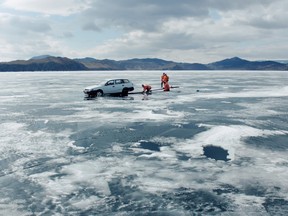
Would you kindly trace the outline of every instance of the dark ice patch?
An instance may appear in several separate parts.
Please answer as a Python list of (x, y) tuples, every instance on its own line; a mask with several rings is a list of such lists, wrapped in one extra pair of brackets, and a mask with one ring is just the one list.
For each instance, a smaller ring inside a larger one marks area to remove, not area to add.
[(239, 193), (239, 189), (238, 189), (232, 185), (226, 184), (222, 184), (224, 185), (220, 185), (220, 187), (215, 189), (213, 189), (213, 193), (214, 192), (218, 195), (230, 193), (237, 193), (235, 194)]
[(264, 197), (268, 192), (269, 188), (268, 188), (264, 186), (260, 184), (262, 183), (256, 182), (252, 184), (248, 184), (244, 187), (243, 191), (246, 195), (253, 196)]
[(193, 107), (195, 111), (195, 112), (199, 112), (196, 110), (201, 109), (207, 109), (209, 113), (209, 110), (231, 110), (236, 111), (236, 112), (244, 109), (245, 108), (237, 104), (242, 101), (244, 102), (245, 100), (240, 99), (242, 98), (228, 98), (224, 100), (230, 102), (228, 103), (221, 103), (222, 98), (219, 102), (219, 99), (214, 99), (210, 98), (208, 99), (200, 99), (193, 103)]
[[(135, 130), (133, 133), (138, 136), (145, 137), (151, 138), (155, 136), (163, 136), (167, 137), (184, 138), (190, 138), (197, 134), (206, 130), (207, 129), (203, 127), (199, 127), (197, 122), (191, 122), (193, 123), (181, 124), (175, 124), (171, 125), (169, 122), (169, 124), (149, 123), (144, 124), (142, 123), (133, 123), (130, 127), (134, 129)], [(141, 131), (141, 133), (138, 132)]]
[(152, 151), (156, 151), (160, 152), (160, 148), (158, 144), (153, 142), (147, 141), (141, 141), (140, 143), (140, 147), (144, 149), (147, 149)]
[(220, 198), (212, 193), (208, 191), (204, 190), (199, 190), (195, 191), (187, 188), (180, 188), (174, 193), (172, 197), (171, 194), (163, 195), (163, 198), (173, 200), (173, 203), (180, 207), (180, 206), (187, 211), (193, 212), (196, 215), (214, 215), (227, 211), (229, 207), (229, 203), (224, 199)]
[[(0, 181), (1, 187), (0, 194), (0, 198), (5, 197), (5, 200), (3, 202), (5, 206), (6, 202), (5, 204), (6, 201), (8, 206), (12, 199), (13, 200), (21, 200), (21, 205), (23, 205), (23, 207), (24, 211), (26, 207), (30, 211), (35, 213), (36, 212), (42, 212), (47, 206), (42, 205), (44, 200), (46, 199), (45, 194), (44, 192), (43, 194), (43, 188), (39, 185), (32, 181), (32, 182), (27, 179), (19, 179), (19, 177), (13, 177), (12, 175), (8, 175), (6, 176), (1, 178)], [(37, 194), (37, 196), (34, 195)], [(8, 215), (10, 214), (5, 214)]]
[(268, 215), (288, 215), (288, 200), (283, 199), (279, 198), (267, 198), (263, 204), (262, 204), (267, 212), (270, 214)]
[(209, 158), (211, 158), (217, 160), (229, 161), (230, 159), (227, 158), (228, 154), (229, 155), (227, 150), (226, 150), (222, 148), (217, 146), (209, 145), (210, 146), (205, 146), (203, 147), (204, 155)]
[(251, 137), (245, 141), (246, 144), (254, 146), (258, 148), (263, 148), (272, 150), (277, 151), (284, 151), (288, 149), (287, 135), (274, 135), (276, 136), (262, 137)]
[(288, 122), (287, 108), (286, 107), (288, 106), (283, 105), (283, 107), (275, 107), (274, 111), (278, 112), (279, 113), (274, 115), (268, 116), (267, 115), (259, 116), (256, 119), (264, 122), (261, 126), (262, 129), (266, 129), (269, 130), (274, 129), (272, 130), (277, 130), (281, 131), (282, 130), (286, 131), (288, 128), (287, 122)]
[[(127, 215), (135, 215), (139, 216), (143, 215), (176, 215), (175, 210), (169, 208), (171, 200), (163, 200), (163, 197), (143, 191), (139, 190), (133, 182), (138, 175), (130, 175), (124, 177), (111, 179), (108, 183), (111, 194), (111, 198), (105, 198), (107, 203), (103, 203), (103, 208), (99, 208), (99, 204), (96, 208), (90, 210), (87, 215), (116, 215), (120, 214)], [(107, 214), (107, 210), (109, 211)]]
[(23, 164), (23, 168), (24, 169), (28, 176), (40, 173), (48, 172), (53, 171), (54, 174), (49, 175), (48, 179), (55, 180), (62, 178), (64, 176), (68, 175), (67, 173), (63, 173), (62, 170), (63, 166), (66, 166), (70, 164), (69, 161), (65, 162), (66, 161), (59, 162), (53, 161), (53, 158), (47, 157), (42, 157), (44, 158), (40, 158), (33, 160), (29, 161)]
[(183, 153), (177, 153), (177, 159), (181, 161), (187, 161), (192, 158), (191, 157), (190, 155), (187, 155)]

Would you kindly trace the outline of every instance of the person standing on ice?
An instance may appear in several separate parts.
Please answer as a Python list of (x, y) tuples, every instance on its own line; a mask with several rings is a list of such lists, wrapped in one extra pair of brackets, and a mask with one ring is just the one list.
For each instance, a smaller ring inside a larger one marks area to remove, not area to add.
[(169, 76), (165, 73), (163, 73), (161, 77), (161, 88), (164, 86), (162, 85), (169, 81)]
[(168, 81), (164, 83), (163, 91), (170, 91), (170, 86), (168, 82)]

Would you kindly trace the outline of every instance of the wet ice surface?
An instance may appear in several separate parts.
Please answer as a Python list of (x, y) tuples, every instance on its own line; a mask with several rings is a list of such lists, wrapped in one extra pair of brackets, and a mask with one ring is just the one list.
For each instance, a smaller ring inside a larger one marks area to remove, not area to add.
[(179, 72), (168, 72), (172, 85), (182, 87), (168, 92), (155, 92), (144, 101), (142, 95), (131, 95), (125, 98), (106, 97), (93, 100), (84, 100), (82, 91), (85, 87), (109, 78), (127, 78), (134, 82), (137, 92), (143, 82), (151, 84), (155, 88), (159, 88), (161, 72), (105, 72), (0, 73), (0, 185), (0, 215), (196, 215), (288, 215), (288, 172), (288, 136), (287, 112), (288, 102), (288, 74), (284, 72)]

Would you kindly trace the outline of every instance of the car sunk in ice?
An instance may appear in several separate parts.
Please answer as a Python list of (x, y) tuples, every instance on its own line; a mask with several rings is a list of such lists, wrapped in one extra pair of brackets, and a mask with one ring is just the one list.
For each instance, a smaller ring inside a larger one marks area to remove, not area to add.
[(129, 92), (134, 90), (134, 86), (132, 82), (130, 80), (126, 79), (112, 79), (101, 83), (99, 85), (93, 86), (89, 86), (84, 89), (84, 93), (88, 98), (99, 97), (105, 95), (125, 96), (127, 96)]

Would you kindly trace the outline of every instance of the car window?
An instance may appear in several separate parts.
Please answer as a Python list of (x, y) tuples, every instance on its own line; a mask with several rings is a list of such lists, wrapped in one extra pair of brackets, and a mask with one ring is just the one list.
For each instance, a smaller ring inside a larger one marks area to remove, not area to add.
[(129, 80), (125, 79), (122, 81), (125, 83), (129, 83)]
[(117, 80), (115, 80), (115, 84), (119, 84), (123, 83), (123, 80), (119, 79)]
[(105, 83), (106, 87), (108, 85), (114, 85), (114, 80), (109, 80), (111, 81), (107, 81), (106, 85)]

